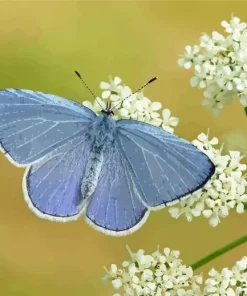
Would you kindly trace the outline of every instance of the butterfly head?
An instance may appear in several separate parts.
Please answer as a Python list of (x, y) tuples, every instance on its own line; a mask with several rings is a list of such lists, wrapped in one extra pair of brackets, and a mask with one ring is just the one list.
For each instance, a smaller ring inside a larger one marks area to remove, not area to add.
[(101, 110), (102, 115), (103, 114), (107, 114), (106, 115), (110, 116), (114, 115), (114, 113), (111, 109), (111, 101), (109, 104), (107, 101), (106, 106), (106, 108)]

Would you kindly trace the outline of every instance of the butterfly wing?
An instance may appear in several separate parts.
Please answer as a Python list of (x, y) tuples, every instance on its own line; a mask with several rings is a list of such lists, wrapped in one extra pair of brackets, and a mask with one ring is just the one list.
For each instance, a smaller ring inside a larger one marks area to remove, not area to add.
[(96, 189), (92, 195), (86, 209), (86, 220), (91, 226), (104, 233), (115, 236), (127, 235), (139, 229), (147, 219), (149, 212), (145, 206), (141, 202), (133, 182), (133, 177), (131, 173), (129, 164), (124, 160), (122, 155), (117, 146), (117, 142), (113, 142), (112, 145), (107, 145), (104, 155), (104, 160), (101, 172)]
[(85, 171), (87, 160), (90, 152), (92, 141), (91, 133), (94, 120), (96, 116), (91, 110), (75, 102), (49, 94), (27, 90), (6, 89), (0, 91), (0, 141), (8, 159), (17, 166), (28, 166), (23, 181), (23, 187), (25, 199), (32, 210), (40, 217), (58, 221), (65, 221), (79, 218), (80, 213), (78, 209), (78, 205), (83, 203), (80, 189), (83, 175)]
[(38, 216), (49, 220), (62, 222), (76, 220), (83, 212), (83, 205), (85, 205), (81, 192), (81, 184), (86, 170), (87, 160), (89, 157), (92, 142), (87, 139), (85, 135), (81, 134), (76, 137), (69, 139), (64, 145), (59, 147), (28, 168), (23, 179), (23, 185), (24, 197), (30, 208)]
[(6, 153), (9, 160), (17, 166), (25, 166), (41, 158), (59, 146), (62, 146), (69, 139), (76, 136), (80, 133), (85, 133), (96, 116), (91, 110), (73, 101), (56, 96), (39, 92), (35, 92), (30, 90), (15, 89), (0, 90), (0, 140), (2, 151)]
[(215, 166), (207, 156), (190, 143), (178, 137), (152, 125), (137, 121), (131, 120), (119, 120), (117, 123), (118, 135), (117, 139), (118, 143), (126, 162), (130, 165), (131, 171), (134, 175), (135, 185), (143, 201), (144, 205), (154, 209), (159, 209), (197, 190), (205, 184), (215, 172)]

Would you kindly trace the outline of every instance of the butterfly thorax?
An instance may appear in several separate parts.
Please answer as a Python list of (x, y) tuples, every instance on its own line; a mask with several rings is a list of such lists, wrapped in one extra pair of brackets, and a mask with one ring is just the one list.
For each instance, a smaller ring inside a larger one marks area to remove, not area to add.
[(107, 141), (113, 141), (114, 137), (113, 136), (116, 129), (116, 123), (114, 119), (110, 116), (106, 114), (103, 113), (96, 118), (93, 128), (93, 133), (95, 137), (94, 145), (99, 146), (103, 145)]
[(94, 137), (91, 148), (90, 156), (89, 156), (85, 173), (82, 183), (81, 188), (82, 197), (84, 202), (78, 207), (83, 208), (84, 205), (88, 200), (95, 190), (97, 185), (102, 166), (104, 159), (105, 150), (111, 145), (113, 144), (114, 139), (114, 135), (116, 128), (116, 122), (112, 117), (105, 114), (102, 114), (97, 117), (93, 126), (93, 133)]

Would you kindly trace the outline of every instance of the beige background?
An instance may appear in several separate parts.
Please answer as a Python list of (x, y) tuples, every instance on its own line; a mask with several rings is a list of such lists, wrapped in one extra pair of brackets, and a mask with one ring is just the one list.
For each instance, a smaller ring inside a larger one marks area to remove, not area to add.
[[(201, 106), (202, 92), (189, 86), (189, 79), (192, 72), (177, 67), (176, 62), (179, 55), (187, 44), (197, 44), (201, 32), (221, 31), (220, 22), (225, 19), (229, 21), (231, 12), (247, 22), (246, 10), (247, 6), (246, 2), (211, 2), (140, 2), (43, 2), (8, 1), (0, 3), (0, 88), (11, 87), (33, 89), (55, 94), (81, 101), (90, 99), (90, 95), (72, 72), (77, 69), (96, 93), (101, 94), (98, 86), (100, 81), (107, 80), (109, 74), (121, 76), (126, 84), (134, 88), (138, 87), (151, 77), (158, 76), (159, 80), (146, 89), (146, 94), (151, 100), (159, 101), (172, 110), (172, 114), (180, 118), (180, 123), (176, 133), (189, 140), (193, 139), (201, 132), (205, 132), (209, 126), (213, 135), (225, 140), (230, 148), (247, 150), (247, 119), (241, 106), (237, 101), (225, 109), (218, 118), (214, 118), (211, 112)], [(125, 248), (126, 243), (134, 250), (141, 248), (151, 251), (158, 246), (179, 249), (184, 262), (190, 264), (212, 251), (247, 233), (247, 215), (238, 215), (233, 213), (216, 228), (211, 228), (205, 219), (196, 219), (191, 223), (171, 218), (166, 209), (152, 214), (142, 229), (130, 236), (121, 238), (112, 238), (97, 232), (85, 224), (84, 220), (65, 224), (56, 224), (37, 218), (28, 208), (24, 201), (21, 186), (22, 178), (24, 170), (12, 166), (2, 154), (0, 160), (1, 187), (0, 228), (0, 294), (26, 296), (99, 295), (103, 296), (112, 294), (110, 285), (104, 285), (100, 279), (104, 274), (103, 265), (109, 266), (112, 262), (119, 263), (128, 258)], [(201, 271), (207, 272), (212, 266), (219, 268), (230, 266), (238, 259), (247, 254), (247, 244), (206, 265)]]

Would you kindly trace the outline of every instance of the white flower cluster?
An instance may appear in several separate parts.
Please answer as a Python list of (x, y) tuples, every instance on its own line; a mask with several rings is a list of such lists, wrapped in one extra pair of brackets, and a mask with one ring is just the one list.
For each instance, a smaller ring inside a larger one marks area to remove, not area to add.
[[(186, 267), (179, 258), (179, 251), (175, 251), (165, 248), (162, 253), (158, 250), (150, 255), (146, 255), (143, 249), (138, 250), (137, 253), (132, 253), (128, 247), (131, 257), (131, 261), (125, 261), (122, 263), (123, 269), (118, 269), (116, 265), (112, 264), (109, 272), (106, 268), (107, 274), (104, 278), (104, 280), (110, 280), (114, 288), (122, 290), (124, 296), (141, 296), (145, 295), (154, 296), (161, 296), (165, 295), (167, 296), (180, 295), (178, 296), (193, 295), (198, 289), (200, 290), (199, 286), (202, 282), (202, 276), (193, 276), (193, 271), (191, 267)], [(118, 293), (112, 296), (118, 296), (122, 295)]]
[(195, 146), (209, 156), (210, 159), (212, 160), (216, 167), (216, 171), (213, 177), (209, 180), (205, 186), (194, 193), (187, 199), (182, 201), (169, 209), (169, 211), (172, 217), (177, 218), (184, 214), (189, 223), (194, 217), (202, 216), (208, 219), (211, 226), (217, 226), (220, 221), (220, 218), (224, 218), (228, 216), (231, 209), (235, 209), (238, 213), (243, 213), (244, 211), (245, 202), (247, 202), (247, 195), (245, 191), (247, 184), (245, 171), (247, 166), (239, 162), (246, 156), (237, 151), (230, 151), (228, 155), (222, 155), (222, 146), (218, 149), (213, 146), (218, 145), (218, 139), (215, 137), (209, 141), (208, 134), (201, 133), (198, 137), (198, 139), (192, 142)]
[(219, 296), (224, 295), (228, 296), (243, 295), (241, 296), (247, 295), (247, 258), (246, 256), (239, 260), (231, 270), (227, 268), (223, 268), (221, 272), (216, 271), (215, 269), (211, 269), (209, 273), (209, 278), (205, 282), (204, 292), (203, 295)]
[(136, 253), (132, 253), (127, 246), (132, 260), (122, 262), (123, 268), (119, 268), (113, 263), (108, 271), (105, 267), (107, 273), (102, 280), (111, 281), (113, 288), (119, 291), (112, 296), (164, 296), (190, 296), (194, 295), (203, 296), (235, 296), (247, 295), (247, 256), (238, 261), (232, 269), (224, 268), (221, 272), (211, 269), (209, 273), (209, 277), (204, 282), (202, 275), (194, 275), (192, 268), (184, 265), (179, 257), (180, 255), (179, 251), (170, 250), (169, 248), (165, 248), (162, 253), (158, 250), (150, 255), (146, 255), (144, 250), (140, 249)]
[[(100, 87), (103, 91), (101, 96), (102, 98), (97, 97), (93, 104), (88, 101), (84, 101), (82, 104), (91, 109), (97, 114), (102, 110), (101, 105), (104, 109), (106, 106), (106, 100), (110, 101), (113, 107), (116, 105), (116, 107), (114, 110), (114, 119), (132, 119), (149, 123), (150, 124), (161, 127), (171, 133), (173, 133), (174, 129), (177, 125), (179, 121), (177, 117), (172, 117), (169, 109), (163, 109), (161, 118), (159, 111), (162, 107), (161, 103), (157, 102), (151, 102), (148, 98), (144, 96), (143, 91), (138, 92), (133, 94), (132, 90), (127, 86), (121, 84), (121, 79), (118, 77), (110, 78), (110, 82), (101, 82)], [(125, 101), (124, 99), (128, 97)]]
[(205, 99), (201, 102), (205, 106), (210, 107), (216, 116), (224, 106), (223, 103), (231, 103), (234, 96), (238, 97), (241, 103), (245, 108), (247, 105), (247, 24), (243, 22), (237, 17), (232, 16), (230, 22), (222, 21), (221, 25), (225, 28), (226, 37), (215, 31), (213, 31), (211, 36), (204, 34), (201, 36), (199, 45), (192, 46), (186, 45), (184, 55), (178, 60), (178, 64), (183, 68), (188, 69), (194, 66), (194, 76), (192, 77), (190, 82), (192, 87), (198, 87), (205, 90), (204, 95)]

